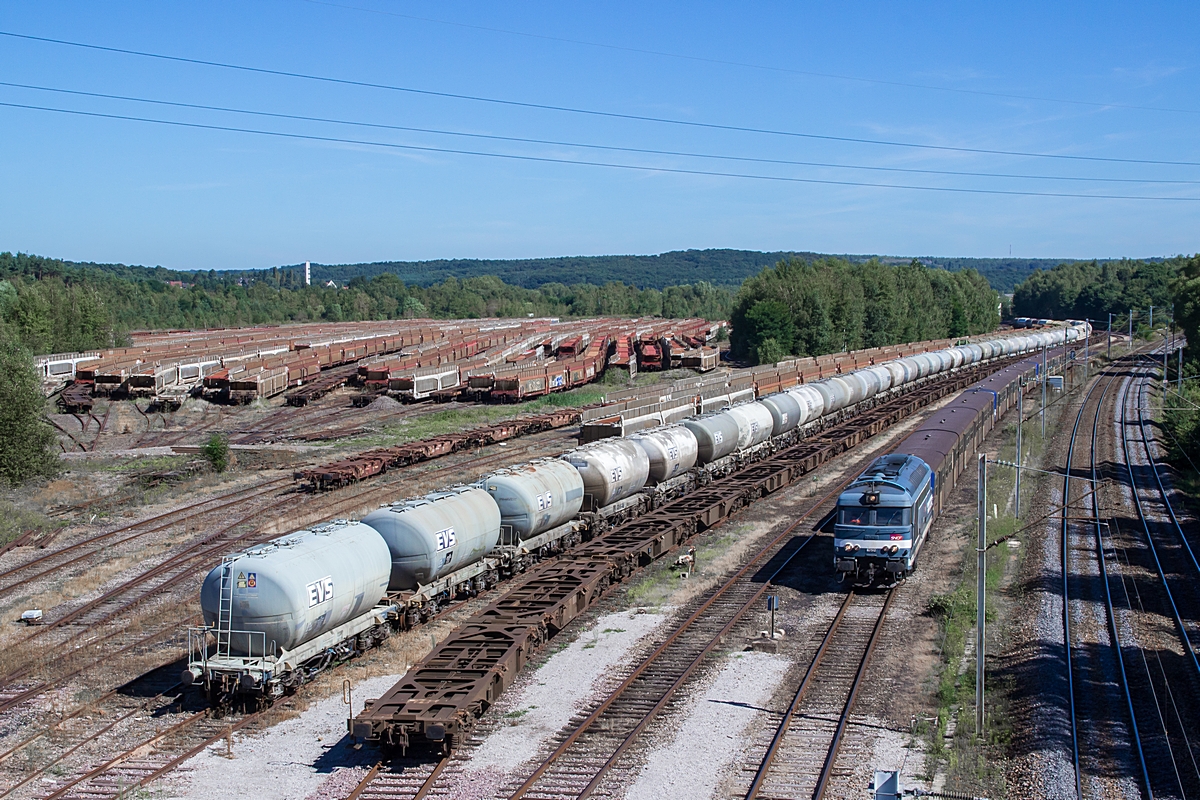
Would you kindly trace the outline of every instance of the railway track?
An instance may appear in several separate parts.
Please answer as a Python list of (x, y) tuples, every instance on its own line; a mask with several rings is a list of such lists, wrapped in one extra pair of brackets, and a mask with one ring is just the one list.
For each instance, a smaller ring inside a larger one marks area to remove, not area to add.
[(423, 800), (435, 785), (450, 759), (444, 757), (438, 760), (404, 759), (395, 759), (386, 764), (382, 761), (376, 763), (348, 796), (346, 800)]
[(877, 643), (882, 626), (897, 590), (890, 589), (879, 592), (849, 592), (818, 646), (790, 704), (782, 715), (773, 737), (759, 763), (746, 794), (746, 798), (824, 798), (834, 774), (839, 752), (861, 683)]
[[(168, 770), (172, 767), (169, 765), (176, 763), (181, 763), (183, 756), (182, 754), (189, 751), (185, 748), (180, 751), (181, 755), (179, 759), (170, 759), (166, 762), (160, 764), (156, 762), (156, 765), (146, 765), (147, 769), (137, 768), (141, 770), (141, 774), (148, 776), (144, 780), (140, 779), (139, 780), (143, 785), (153, 779), (160, 774), (165, 774), (164, 770), (170, 771)], [(515, 448), (513, 449), (509, 449), (501, 453), (497, 453), (496, 456), (510, 459), (519, 456), (518, 454), (514, 452)], [(394, 494), (394, 489), (389, 490), (387, 487), (376, 487), (378, 488), (370, 489), (358, 494), (356, 497), (360, 497), (376, 491), (392, 491)], [(126, 758), (120, 758), (116, 759), (114, 764), (110, 765), (110, 767), (114, 767), (118, 765), (126, 765), (129, 759), (127, 756)], [(914, 409), (924, 404), (910, 398), (904, 402), (911, 404)], [(473, 467), (479, 466), (483, 463), (480, 459), (476, 459), (472, 464)], [(206, 745), (201, 744), (195, 752), (197, 752)], [(840, 447), (831, 452), (841, 452), (841, 448)], [(195, 730), (203, 732), (203, 728), (196, 728)], [(97, 773), (97, 775), (92, 777), (99, 777), (104, 771), (101, 773)], [(874, 428), (870, 433), (866, 433), (867, 436), (874, 432)], [(251, 724), (248, 722), (242, 723), (240, 721), (239, 724)], [(801, 456), (806, 459), (811, 457), (808, 456)], [(147, 593), (143, 593), (141, 597), (145, 597)], [(428, 474), (432, 474), (432, 472), (437, 472), (440, 470), (435, 470)], [(128, 608), (128, 605), (120, 607), (123, 608)], [(127, 774), (134, 774), (135, 770)], [(153, 766), (153, 769), (149, 769), (149, 766)], [(124, 781), (124, 778), (120, 778), (120, 781)], [(135, 768), (131, 767), (128, 769), (132, 770)], [(112, 772), (111, 768), (107, 771)], [(453, 467), (447, 467), (448, 469)], [(744, 491), (739, 489), (738, 491)], [(328, 510), (327, 506), (325, 510)], [(208, 742), (208, 739), (204, 740)], [(121, 768), (125, 770), (125, 767)], [(153, 592), (148, 593), (152, 594)]]
[(1200, 682), (1200, 668), (1193, 645), (1197, 638), (1194, 610), (1200, 599), (1200, 568), (1186, 555), (1190, 549), (1158, 476), (1143, 413), (1145, 385), (1150, 373), (1126, 358), (1109, 367), (1089, 389), (1077, 413), (1068, 450), (1061, 519), (1064, 652), (1076, 794), (1079, 798), (1111, 796), (1113, 792), (1139, 792), (1148, 797), (1186, 797), (1200, 792), (1200, 769), (1191, 739), (1200, 716), (1193, 699)]
[(774, 580), (794, 568), (795, 561), (817, 534), (795, 537), (796, 528), (834, 501), (849, 479), (819, 499), (719, 587), (694, 605), (693, 611), (626, 678), (614, 691), (568, 732), (560, 736), (561, 741), (525, 781), (510, 794), (511, 799), (528, 798), (588, 797), (597, 790), (641, 735), (668, 706), (677, 693), (752, 609), (756, 608)]
[[(88, 669), (125, 654), (139, 655), (197, 621), (190, 611), (174, 607), (152, 621), (149, 634), (135, 626), (126, 626), (135, 608), (147, 606), (182, 585), (192, 587), (195, 577), (223, 552), (251, 546), (276, 536), (280, 532), (259, 527), (244, 532), (244, 528), (264, 514), (292, 502), (291, 495), (285, 495), (264, 508), (258, 508), (87, 603), (51, 619), (24, 638), (19, 646), (27, 649), (26, 664), (0, 678), (0, 714), (14, 708), (85, 673)], [(309, 499), (315, 507), (306, 525), (356, 509), (385, 495), (396, 500), (395, 484), (361, 489), (331, 502), (320, 494)], [(546, 445), (540, 440), (526, 443), (525, 448), (507, 448), (469, 463), (472, 470), (527, 455), (525, 451)], [(422, 483), (439, 480), (443, 473), (464, 467), (457, 463), (426, 471), (416, 479)], [(53, 638), (40, 652), (28, 652), (32, 642)], [(54, 664), (47, 664), (45, 651), (55, 652)], [(32, 677), (49, 669), (52, 676), (44, 679)], [(51, 638), (52, 632), (66, 630), (66, 634)]]

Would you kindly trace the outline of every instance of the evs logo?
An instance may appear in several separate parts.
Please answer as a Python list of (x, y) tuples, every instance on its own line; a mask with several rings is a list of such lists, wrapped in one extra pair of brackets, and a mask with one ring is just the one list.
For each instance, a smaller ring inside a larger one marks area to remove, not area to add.
[(437, 544), (437, 551), (441, 551), (449, 549), (455, 546), (457, 542), (455, 532), (452, 527), (436, 532), (435, 536)]
[(325, 602), (329, 601), (333, 594), (333, 590), (334, 584), (331, 576), (328, 576), (318, 581), (308, 584), (307, 587), (310, 608)]

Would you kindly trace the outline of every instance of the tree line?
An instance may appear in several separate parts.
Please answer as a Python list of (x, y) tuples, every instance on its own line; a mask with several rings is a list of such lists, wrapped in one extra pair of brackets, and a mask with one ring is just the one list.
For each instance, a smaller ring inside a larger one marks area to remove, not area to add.
[(970, 335), (994, 329), (999, 322), (998, 296), (983, 277), (971, 269), (952, 272), (927, 267), (915, 260), (906, 265), (890, 266), (873, 259), (862, 264), (836, 258), (824, 258), (813, 261), (785, 260), (745, 281), (739, 291), (730, 319), (732, 325), (731, 348), (735, 356), (757, 363), (772, 363), (791, 355), (806, 356), (912, 341)]
[(198, 273), (189, 285), (173, 285), (150, 270), (122, 272), (21, 254), (0, 253), (0, 322), (28, 351), (43, 353), (85, 350), (120, 345), (129, 331), (159, 328), (198, 328), (315, 321), (361, 321), (411, 317), (466, 318), (533, 316), (579, 317), (601, 315), (727, 318), (733, 304), (732, 291), (704, 283), (641, 289), (614, 281), (602, 285), (549, 283), (533, 290), (511, 285), (493, 276), (459, 279), (451, 277), (428, 286), (408, 285), (391, 273), (356, 277), (344, 286), (304, 286), (285, 270), (259, 281), (231, 282), (222, 276)]
[(1172, 303), (1171, 284), (1187, 259), (1178, 257), (1161, 261), (1124, 260), (1120, 261), (1063, 263), (1047, 271), (1037, 270), (1015, 288), (1013, 298), (1014, 315), (1041, 318), (1085, 318), (1104, 323), (1109, 313), (1126, 318), (1130, 309), (1148, 310), (1151, 305), (1164, 309)]

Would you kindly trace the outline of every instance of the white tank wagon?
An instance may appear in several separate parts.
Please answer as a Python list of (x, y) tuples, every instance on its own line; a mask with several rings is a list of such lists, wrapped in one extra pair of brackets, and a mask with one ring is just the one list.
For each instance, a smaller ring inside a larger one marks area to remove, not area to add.
[(773, 426), (773, 420), (769, 410), (760, 401), (733, 407), (724, 413), (736, 421), (738, 428), (738, 435), (737, 446), (739, 450), (746, 450), (770, 440)]
[(824, 396), (811, 385), (803, 385), (787, 391), (787, 393), (796, 399), (800, 407), (801, 415), (798, 425), (803, 425), (816, 419), (824, 414)]
[(668, 425), (633, 435), (630, 440), (644, 451), (649, 461), (649, 479), (655, 483), (662, 483), (678, 476), (695, 466), (697, 462), (699, 446), (695, 436), (685, 425)]
[(583, 481), (586, 510), (595, 510), (613, 504), (638, 492), (645, 486), (649, 476), (650, 464), (647, 454), (641, 447), (626, 439), (614, 439), (601, 440), (569, 451), (561, 457), (578, 471)]
[(737, 420), (723, 412), (717, 412), (684, 421), (684, 426), (696, 437), (698, 448), (698, 464), (705, 464), (718, 460), (735, 452), (738, 446), (739, 428)]
[(497, 546), (500, 537), (501, 515), (498, 505), (486, 491), (472, 487), (456, 487), (416, 499), (390, 504), (367, 515), (361, 522), (378, 531), (389, 549), (391, 566), (388, 591), (413, 591), (480, 560)]
[[(183, 677), (185, 685), (202, 682), (211, 689), (214, 676), (222, 683), (236, 682), (240, 688), (277, 695), (337, 659), (346, 658), (375, 643), (368, 631), (396, 610), (378, 606), (385, 595), (389, 578), (388, 547), (375, 529), (361, 523), (339, 522), (293, 533), (227, 558), (207, 575), (201, 587), (201, 607), (206, 627), (189, 629), (189, 649), (193, 655)], [(215, 639), (215, 648), (210, 647), (209, 634)], [(365, 632), (369, 640), (358, 641)]]
[(562, 460), (546, 458), (498, 471), (485, 478), (477, 485), (489, 494), (499, 508), (502, 527), (509, 528), (517, 539), (525, 541), (568, 522), (577, 516), (582, 506), (585, 489), (583, 480), (578, 470)]
[(779, 392), (762, 398), (759, 402), (765, 407), (772, 417), (772, 436), (776, 437), (794, 430), (805, 418), (799, 401), (793, 394), (786, 392)]

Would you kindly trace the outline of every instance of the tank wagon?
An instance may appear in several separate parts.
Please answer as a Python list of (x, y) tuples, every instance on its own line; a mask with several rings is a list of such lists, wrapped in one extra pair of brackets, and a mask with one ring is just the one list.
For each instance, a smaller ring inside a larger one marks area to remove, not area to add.
[[(959, 476), (990, 431), (1007, 410), (1014, 405), (1022, 385), (1041, 370), (1039, 357), (1020, 360), (963, 391), (952, 403), (939, 410), (912, 432), (892, 453), (879, 457), (840, 494), (835, 511), (817, 526), (834, 532), (834, 567), (841, 576), (865, 585), (898, 582), (912, 573), (933, 521), (939, 514)], [(1064, 357), (1060, 352), (1049, 363), (1056, 366)]]
[[(207, 575), (200, 595), (206, 626), (189, 629), (189, 662), (183, 676), (186, 685), (203, 684), (216, 703), (241, 693), (273, 698), (307, 681), (322, 669), (372, 647), (395, 630), (409, 629), (428, 620), (450, 601), (475, 594), (528, 568), (543, 556), (565, 549), (787, 446), (822, 425), (835, 423), (855, 405), (871, 402), (941, 371), (1076, 340), (1089, 332), (1083, 323), (1030, 335), (1009, 337), (906, 358), (802, 386), (721, 411), (640, 432), (627, 439), (605, 439), (575, 448), (556, 459), (542, 459), (490, 473), (472, 486), (459, 486), (381, 507), (357, 523), (341, 522), (293, 534), (227, 558)], [(885, 555), (875, 539), (846, 539), (839, 554), (839, 569), (852, 564), (856, 575), (867, 569), (896, 575), (893, 563), (905, 549), (903, 571), (910, 570), (920, 544), (893, 547), (890, 531)], [(958, 454), (938, 462), (910, 436), (912, 456), (928, 464), (936, 509), (946, 463), (961, 461)], [(922, 490), (912, 479), (919, 470), (900, 470), (893, 481), (909, 500)], [(982, 388), (973, 402), (954, 408), (955, 421), (979, 416), (977, 405), (994, 397)], [(870, 540), (877, 561), (861, 563)], [(893, 467), (882, 467), (881, 488)]]

